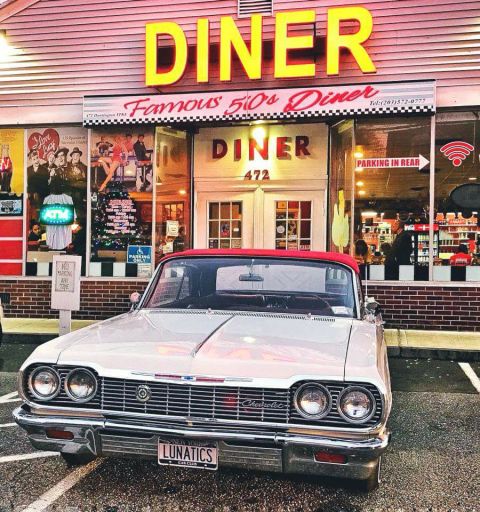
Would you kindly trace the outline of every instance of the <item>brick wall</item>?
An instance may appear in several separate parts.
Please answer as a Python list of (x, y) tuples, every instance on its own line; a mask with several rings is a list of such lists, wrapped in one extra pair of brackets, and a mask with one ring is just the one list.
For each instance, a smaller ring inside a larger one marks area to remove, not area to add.
[(407, 286), (403, 287), (392, 285), (374, 285), (368, 284), (368, 295), (374, 297), (381, 305), (384, 312), (383, 316), (387, 327), (393, 328), (437, 330), (470, 331), (480, 331), (480, 300), (479, 302), (480, 287)]
[[(376, 284), (369, 283), (368, 295), (375, 297), (382, 306), (387, 326), (391, 328), (472, 331), (480, 331), (480, 303), (478, 299), (480, 287), (405, 286)], [(143, 291), (146, 285), (144, 281), (90, 281), (82, 281), (81, 298), (81, 310), (72, 314), (75, 319), (102, 319), (125, 312), (130, 308), (129, 297), (133, 291)], [(13, 281), (0, 281), (0, 292), (10, 293), (11, 304), (4, 306), (5, 315), (10, 317), (45, 318), (58, 316), (58, 312), (50, 310), (50, 280), (15, 280)]]
[[(142, 292), (146, 286), (146, 281), (137, 281), (128, 280), (124, 281), (81, 281), (81, 292), (80, 311), (71, 313), (74, 319), (103, 319), (123, 313), (129, 309), (130, 305), (129, 298), (131, 293), (135, 291)], [(50, 309), (51, 280), (20, 280), (16, 281), (0, 281), (0, 293), (10, 293), (10, 305), (4, 305), (5, 316), (13, 317), (50, 318), (58, 317), (58, 312)]]

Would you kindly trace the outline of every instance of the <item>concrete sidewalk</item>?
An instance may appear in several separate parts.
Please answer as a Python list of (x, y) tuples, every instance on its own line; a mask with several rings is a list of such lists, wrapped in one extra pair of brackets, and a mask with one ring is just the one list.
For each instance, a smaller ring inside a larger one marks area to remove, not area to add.
[[(444, 359), (457, 359), (480, 360), (480, 332), (436, 331), (392, 329), (385, 329), (385, 335), (390, 354), (408, 357), (430, 357)], [(32, 336), (32, 342), (39, 341), (45, 341), (58, 335), (58, 319), (14, 318), (4, 318), (2, 320), (3, 330), (6, 338), (13, 341), (17, 337), (22, 338), (24, 342), (27, 337)], [(94, 323), (96, 321), (84, 320), (72, 320), (72, 329), (76, 330)]]

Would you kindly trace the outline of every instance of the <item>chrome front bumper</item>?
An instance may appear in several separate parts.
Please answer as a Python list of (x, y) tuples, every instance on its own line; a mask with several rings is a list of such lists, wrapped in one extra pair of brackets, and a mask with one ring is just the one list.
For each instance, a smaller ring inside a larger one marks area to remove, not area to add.
[[(322, 475), (366, 480), (375, 469), (379, 458), (389, 444), (390, 434), (386, 431), (371, 437), (338, 437), (295, 433), (246, 430), (231, 431), (219, 426), (175, 425), (160, 423), (138, 425), (137, 420), (38, 415), (19, 407), (13, 413), (16, 422), (26, 430), (33, 447), (43, 450), (80, 454), (90, 453), (99, 456), (115, 456), (138, 457), (156, 459), (158, 439), (168, 437), (218, 441), (219, 465), (288, 473)], [(316, 462), (314, 456), (317, 451), (343, 455), (347, 458), (344, 464)], [(75, 435), (71, 441), (48, 438), (46, 432), (48, 428), (67, 430)]]

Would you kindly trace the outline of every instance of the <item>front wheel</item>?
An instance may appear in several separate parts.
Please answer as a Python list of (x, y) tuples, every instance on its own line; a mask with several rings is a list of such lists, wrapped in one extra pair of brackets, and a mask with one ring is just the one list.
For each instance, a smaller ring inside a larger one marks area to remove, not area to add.
[(80, 466), (85, 465), (92, 461), (96, 458), (94, 454), (80, 454), (60, 453), (61, 456), (66, 463), (69, 467), (76, 466)]

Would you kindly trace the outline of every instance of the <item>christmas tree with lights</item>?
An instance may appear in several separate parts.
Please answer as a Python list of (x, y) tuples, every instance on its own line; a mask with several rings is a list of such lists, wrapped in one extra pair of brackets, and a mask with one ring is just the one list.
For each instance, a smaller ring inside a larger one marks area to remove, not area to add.
[(135, 202), (130, 196), (122, 182), (111, 182), (107, 188), (105, 194), (101, 194), (97, 192), (92, 193), (92, 253), (96, 256), (99, 250), (127, 250), (127, 245), (149, 245), (150, 241), (149, 236), (142, 233), (142, 228), (137, 214), (138, 210)]

